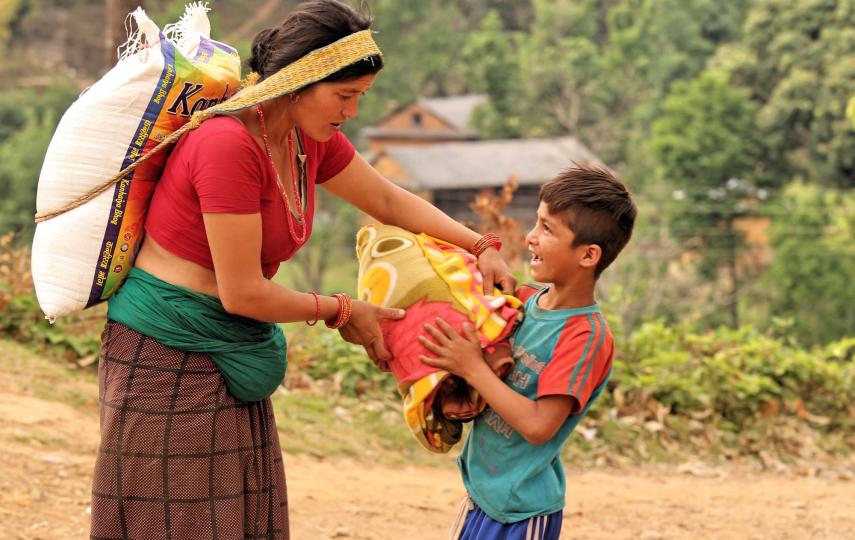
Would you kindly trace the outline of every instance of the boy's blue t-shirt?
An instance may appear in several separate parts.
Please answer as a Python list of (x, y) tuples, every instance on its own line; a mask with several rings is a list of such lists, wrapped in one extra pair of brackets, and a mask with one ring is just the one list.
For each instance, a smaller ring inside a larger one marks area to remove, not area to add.
[(529, 443), (489, 407), (475, 419), (458, 461), (465, 486), (471, 498), (491, 518), (504, 523), (510, 523), (561, 510), (565, 504), (565, 476), (559, 455), (565, 441), (604, 387), (610, 374), (613, 351), (613, 339), (597, 304), (584, 308), (561, 310), (543, 310), (536, 303), (544, 290), (529, 297), (525, 305), (526, 317), (511, 338), (515, 367), (504, 381), (514, 390), (532, 400), (549, 395), (569, 395), (575, 397), (579, 404), (550, 441), (538, 446)]

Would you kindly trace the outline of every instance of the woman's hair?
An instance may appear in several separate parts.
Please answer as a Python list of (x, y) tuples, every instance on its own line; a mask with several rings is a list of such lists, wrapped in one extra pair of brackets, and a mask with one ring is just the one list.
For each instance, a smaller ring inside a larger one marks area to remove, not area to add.
[[(247, 63), (250, 68), (264, 79), (312, 51), (321, 48), (349, 35), (369, 28), (373, 19), (338, 0), (313, 0), (299, 4), (282, 22), (279, 26), (262, 30), (253, 39), (251, 55)], [(378, 72), (383, 66), (382, 56), (374, 55), (356, 62), (328, 76), (320, 82), (331, 82), (348, 80)]]

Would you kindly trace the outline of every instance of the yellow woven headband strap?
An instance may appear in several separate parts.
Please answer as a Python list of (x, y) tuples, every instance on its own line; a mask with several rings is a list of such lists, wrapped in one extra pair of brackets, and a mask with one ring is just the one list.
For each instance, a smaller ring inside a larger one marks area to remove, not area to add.
[(295, 91), (321, 80), (352, 64), (373, 56), (382, 56), (382, 53), (374, 41), (370, 30), (364, 30), (349, 35), (327, 46), (314, 50), (265, 79), (244, 89), (230, 99), (214, 107), (200, 112), (204, 115), (236, 111)]
[(35, 222), (45, 221), (82, 205), (106, 190), (125, 177), (148, 158), (179, 139), (181, 135), (197, 127), (204, 121), (216, 115), (240, 110), (295, 91), (321, 80), (354, 63), (372, 56), (382, 56), (382, 53), (374, 41), (370, 30), (364, 30), (349, 35), (327, 46), (314, 50), (265, 79), (244, 89), (226, 101), (208, 109), (196, 112), (186, 124), (172, 133), (150, 151), (108, 180), (59, 209), (40, 213), (35, 216)]

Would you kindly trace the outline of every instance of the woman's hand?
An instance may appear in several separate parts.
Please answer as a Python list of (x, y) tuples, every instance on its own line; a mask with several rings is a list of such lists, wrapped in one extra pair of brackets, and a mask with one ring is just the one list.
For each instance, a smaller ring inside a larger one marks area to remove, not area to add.
[(386, 347), (380, 325), (382, 319), (400, 320), (405, 316), (405, 311), (397, 308), (378, 307), (363, 301), (353, 300), (351, 317), (348, 323), (339, 329), (340, 334), (345, 341), (363, 346), (371, 359), (381, 371), (390, 371), (388, 363), (391, 359), (391, 354)]
[(419, 342), (437, 357), (433, 358), (420, 354), (420, 360), (426, 364), (446, 370), (469, 381), (477, 374), (479, 369), (489, 368), (485, 361), (478, 337), (472, 325), (467, 323), (463, 325), (462, 333), (458, 333), (453, 327), (440, 318), (436, 318), (436, 325), (428, 323), (423, 326), (433, 339), (429, 339), (423, 335), (418, 336)]
[(478, 259), (478, 265), (483, 277), (484, 292), (487, 296), (494, 294), (494, 285), (498, 285), (505, 294), (513, 294), (516, 286), (516, 281), (509, 267), (499, 253), (493, 246), (483, 251)]

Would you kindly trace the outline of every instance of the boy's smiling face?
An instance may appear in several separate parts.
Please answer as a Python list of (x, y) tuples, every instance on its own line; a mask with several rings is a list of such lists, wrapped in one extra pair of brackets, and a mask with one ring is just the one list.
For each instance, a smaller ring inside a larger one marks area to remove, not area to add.
[(585, 266), (582, 262), (588, 249), (588, 245), (573, 246), (575, 236), (568, 226), (564, 216), (551, 214), (546, 203), (541, 201), (537, 211), (537, 221), (535, 227), (526, 235), (526, 242), (532, 255), (530, 263), (532, 280), (542, 283), (564, 283), (570, 280)]

